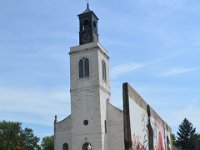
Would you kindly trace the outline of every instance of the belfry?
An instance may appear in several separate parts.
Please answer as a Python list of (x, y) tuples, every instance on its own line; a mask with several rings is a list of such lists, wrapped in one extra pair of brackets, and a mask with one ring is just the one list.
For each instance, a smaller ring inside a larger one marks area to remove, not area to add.
[(87, 7), (85, 11), (82, 13), (78, 15), (80, 23), (80, 24), (79, 41), (80, 45), (92, 42), (98, 42), (98, 18), (93, 11), (90, 10), (89, 5), (87, 2)]

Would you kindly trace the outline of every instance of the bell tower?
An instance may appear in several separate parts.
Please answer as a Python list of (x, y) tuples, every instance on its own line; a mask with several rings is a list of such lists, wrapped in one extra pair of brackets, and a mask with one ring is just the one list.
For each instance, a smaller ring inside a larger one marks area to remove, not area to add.
[(80, 45), (92, 42), (97, 42), (98, 40), (98, 18), (93, 11), (90, 10), (89, 5), (87, 2), (87, 7), (85, 11), (82, 13), (78, 15), (79, 19), (80, 28), (79, 35), (79, 43)]
[(109, 57), (107, 52), (98, 41), (98, 19), (94, 12), (89, 9), (89, 4), (87, 4), (87, 8), (82, 14), (78, 15), (80, 23), (79, 41), (79, 45), (74, 47), (70, 47), (70, 82), (71, 104), (71, 112), (72, 146), (72, 150), (85, 150), (89, 147), (93, 150), (108, 150), (107, 145), (107, 102), (110, 98), (109, 70)]

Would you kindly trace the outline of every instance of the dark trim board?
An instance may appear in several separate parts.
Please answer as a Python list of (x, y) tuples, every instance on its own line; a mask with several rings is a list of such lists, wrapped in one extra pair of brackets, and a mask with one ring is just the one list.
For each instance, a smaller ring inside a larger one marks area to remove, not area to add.
[(130, 122), (129, 107), (129, 102), (128, 83), (124, 83), (123, 86), (123, 110), (124, 114), (123, 112), (124, 118), (124, 136), (125, 150), (129, 150), (130, 147), (132, 147), (131, 133)]

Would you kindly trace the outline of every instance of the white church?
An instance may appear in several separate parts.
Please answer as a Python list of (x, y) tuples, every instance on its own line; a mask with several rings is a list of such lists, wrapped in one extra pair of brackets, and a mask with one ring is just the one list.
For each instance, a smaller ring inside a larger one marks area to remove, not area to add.
[(69, 52), (70, 58), (70, 82), (71, 104), (71, 114), (62, 121), (57, 121), (57, 117), (55, 117), (54, 124), (54, 149), (57, 150), (124, 150), (124, 138), (123, 115), (123, 111), (113, 106), (110, 102), (110, 96), (109, 63), (109, 58), (108, 53), (99, 42), (98, 37), (98, 18), (93, 11), (89, 9), (88, 3), (86, 10), (78, 16), (80, 21), (79, 46), (71, 47)]

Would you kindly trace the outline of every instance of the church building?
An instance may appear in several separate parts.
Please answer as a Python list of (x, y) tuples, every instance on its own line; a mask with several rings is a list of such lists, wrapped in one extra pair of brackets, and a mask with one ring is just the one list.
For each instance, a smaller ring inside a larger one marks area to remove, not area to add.
[(78, 15), (80, 23), (79, 40), (79, 46), (71, 47), (69, 52), (70, 58), (70, 83), (71, 105), (71, 114), (61, 121), (57, 121), (57, 117), (55, 117), (54, 124), (54, 149), (57, 150), (124, 150), (124, 137), (123, 114), (122, 110), (115, 107), (110, 103), (110, 95), (109, 62), (109, 58), (107, 50), (99, 43), (98, 24), (98, 18), (93, 11), (91, 11), (88, 3), (86, 10), (82, 13)]

